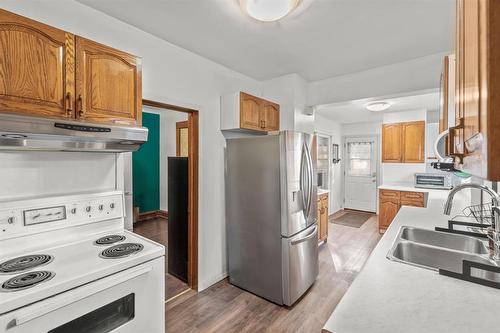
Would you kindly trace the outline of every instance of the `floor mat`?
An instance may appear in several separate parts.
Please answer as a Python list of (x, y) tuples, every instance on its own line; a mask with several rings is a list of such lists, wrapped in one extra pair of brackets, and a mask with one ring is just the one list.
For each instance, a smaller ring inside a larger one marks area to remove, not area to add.
[(345, 214), (342, 215), (334, 218), (332, 217), (329, 222), (342, 225), (356, 228), (360, 228), (368, 219), (374, 215), (374, 214), (366, 212), (356, 211), (345, 211)]

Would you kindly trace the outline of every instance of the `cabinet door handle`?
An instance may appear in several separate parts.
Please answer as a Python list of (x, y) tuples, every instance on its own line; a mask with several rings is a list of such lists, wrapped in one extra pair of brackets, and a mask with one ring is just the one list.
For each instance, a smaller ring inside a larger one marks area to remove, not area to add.
[(73, 111), (72, 107), (71, 94), (70, 92), (67, 92), (65, 100), (66, 104), (66, 111), (67, 115), (71, 115), (72, 111)]
[(80, 117), (84, 116), (83, 106), (83, 102), (81, 94), (78, 96), (77, 105), (77, 110)]

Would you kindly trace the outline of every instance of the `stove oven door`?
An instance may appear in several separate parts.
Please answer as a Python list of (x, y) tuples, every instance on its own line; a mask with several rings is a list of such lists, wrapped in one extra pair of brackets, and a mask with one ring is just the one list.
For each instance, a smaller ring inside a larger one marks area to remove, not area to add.
[(5, 314), (0, 317), (0, 332), (17, 333), (31, 333), (35, 332), (46, 333), (103, 333), (107, 332), (120, 333), (129, 333), (146, 332), (157, 333), (164, 332), (164, 257), (149, 262), (109, 276)]

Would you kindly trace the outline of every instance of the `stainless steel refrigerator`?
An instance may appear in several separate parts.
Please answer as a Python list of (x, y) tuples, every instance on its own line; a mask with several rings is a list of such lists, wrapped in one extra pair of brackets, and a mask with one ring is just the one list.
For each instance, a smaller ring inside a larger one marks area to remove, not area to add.
[(284, 130), (278, 134), (263, 136), (228, 139), (226, 150), (226, 213), (229, 277), (230, 283), (278, 304), (293, 305), (314, 282), (318, 274), (317, 196), (316, 173), (316, 158), (317, 152), (316, 137), (312, 135)]

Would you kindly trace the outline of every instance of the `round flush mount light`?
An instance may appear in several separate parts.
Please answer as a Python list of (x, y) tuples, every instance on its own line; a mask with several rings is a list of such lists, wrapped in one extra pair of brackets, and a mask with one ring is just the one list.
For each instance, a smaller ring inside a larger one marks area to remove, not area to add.
[(276, 21), (281, 19), (293, 11), (297, 6), (300, 0), (239, 0), (241, 8), (243, 9), (243, 11), (253, 18), (260, 21), (269, 22)]
[(382, 101), (378, 101), (380, 102), (374, 102), (370, 103), (365, 106), (367, 110), (376, 112), (378, 111), (382, 111), (386, 110), (391, 107), (391, 104), (388, 102)]

